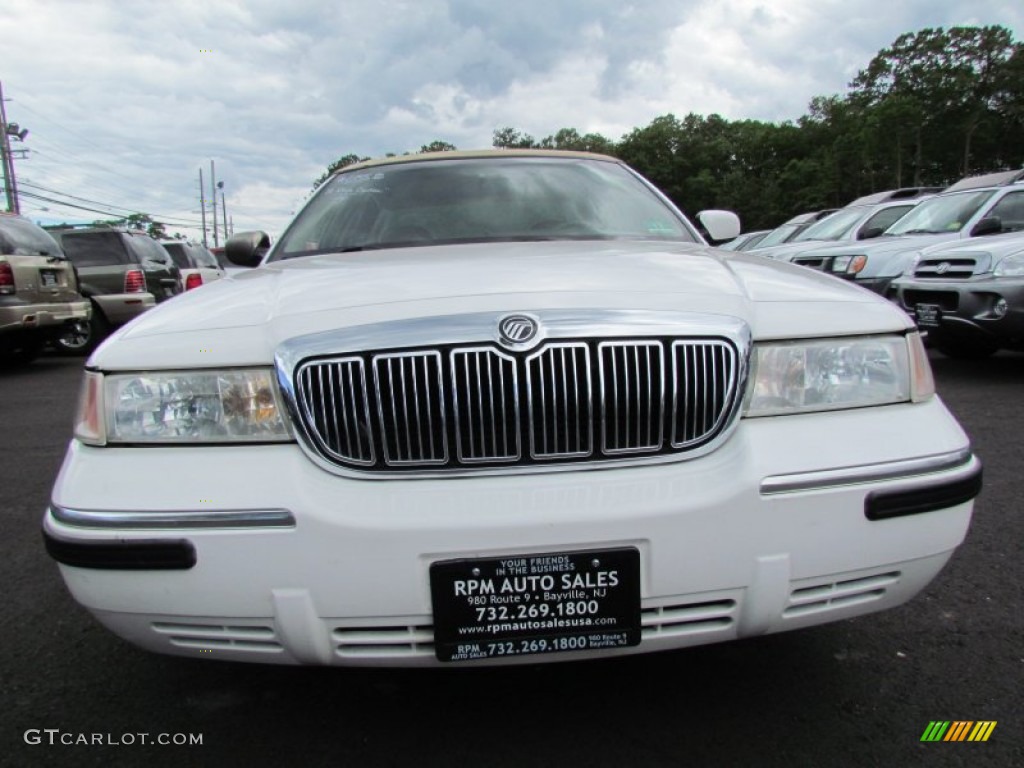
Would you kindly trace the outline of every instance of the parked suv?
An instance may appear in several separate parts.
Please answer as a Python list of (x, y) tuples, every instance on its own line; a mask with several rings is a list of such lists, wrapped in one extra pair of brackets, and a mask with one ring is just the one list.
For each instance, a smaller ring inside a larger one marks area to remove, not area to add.
[(1013, 171), (964, 179), (940, 194), (923, 201), (913, 210), (895, 223), (880, 237), (870, 241), (816, 248), (802, 253), (793, 259), (793, 263), (811, 267), (847, 279), (884, 295), (891, 295), (890, 284), (907, 270), (923, 248), (948, 240), (956, 240), (1024, 230), (1024, 171)]
[(224, 277), (226, 273), (219, 263), (216, 257), (204, 246), (183, 240), (161, 241), (161, 245), (166, 249), (180, 270), (182, 286), (183, 290), (189, 290)]
[(59, 246), (49, 234), (30, 220), (17, 215), (0, 214), (0, 358), (12, 358), (24, 362), (34, 359), (49, 340), (53, 339), (71, 322), (89, 323), (90, 304), (78, 293), (74, 269), (66, 260)]
[(816, 222), (820, 221), (839, 209), (831, 208), (800, 214), (792, 218), (770, 232), (753, 248), (748, 249), (752, 251), (777, 245), (790, 241)]
[(762, 256), (784, 261), (792, 261), (800, 254), (822, 247), (828, 243), (849, 242), (872, 239), (881, 235), (884, 231), (914, 208), (921, 201), (914, 199), (901, 199), (871, 204), (852, 204), (837, 211), (813, 224), (788, 242), (765, 248), (759, 246), (753, 251)]
[(925, 249), (908, 274), (893, 283), (895, 299), (915, 320), (922, 330), (927, 330), (931, 344), (948, 356), (962, 358), (982, 358), (1002, 348), (1024, 350), (1024, 233), (964, 241), (946, 243)]
[(73, 354), (89, 352), (114, 328), (131, 320), (160, 302), (182, 292), (180, 271), (166, 250), (157, 242), (144, 233), (117, 228), (65, 229), (57, 233), (66, 254), (77, 270), (80, 291), (92, 304), (92, 317), (89, 323), (79, 323), (74, 330), (61, 336), (57, 345), (60, 351)]

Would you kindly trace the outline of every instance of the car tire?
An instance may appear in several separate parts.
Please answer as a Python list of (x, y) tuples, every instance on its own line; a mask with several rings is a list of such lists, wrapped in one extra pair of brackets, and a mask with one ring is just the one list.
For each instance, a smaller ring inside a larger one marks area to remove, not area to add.
[(90, 320), (86, 322), (82, 321), (74, 324), (71, 329), (60, 334), (54, 341), (54, 347), (59, 354), (69, 356), (81, 356), (89, 353), (110, 333), (110, 327), (103, 315), (94, 305)]
[(946, 356), (954, 359), (973, 360), (983, 359), (989, 357), (999, 350), (999, 346), (988, 341), (970, 340), (955, 340), (945, 339), (941, 341), (934, 341), (933, 346)]

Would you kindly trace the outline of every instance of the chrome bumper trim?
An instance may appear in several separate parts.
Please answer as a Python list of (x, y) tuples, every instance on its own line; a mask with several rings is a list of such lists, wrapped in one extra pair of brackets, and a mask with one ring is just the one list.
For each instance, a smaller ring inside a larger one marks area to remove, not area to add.
[(851, 485), (901, 479), (957, 469), (973, 469), (981, 465), (969, 447), (957, 451), (912, 459), (855, 466), (830, 470), (770, 476), (763, 479), (760, 486), (760, 494), (765, 495), (827, 489)]
[(185, 511), (137, 512), (82, 510), (68, 509), (51, 503), (49, 513), (57, 522), (74, 527), (102, 529), (179, 529), (202, 528), (295, 528), (295, 519), (290, 511), (282, 509), (252, 510)]

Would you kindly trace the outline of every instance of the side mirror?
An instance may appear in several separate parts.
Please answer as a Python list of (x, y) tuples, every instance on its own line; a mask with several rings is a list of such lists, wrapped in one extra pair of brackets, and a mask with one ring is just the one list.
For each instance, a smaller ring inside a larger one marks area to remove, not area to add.
[(739, 217), (731, 211), (717, 210), (706, 210), (697, 214), (697, 220), (712, 244), (720, 243), (734, 239), (740, 234), (741, 227)]
[(225, 242), (225, 254), (228, 260), (236, 265), (244, 267), (255, 267), (259, 266), (270, 247), (270, 236), (264, 231), (248, 231), (234, 234)]
[(1002, 226), (1000, 217), (991, 216), (982, 219), (975, 225), (971, 231), (971, 235), (975, 237), (992, 234), (996, 234), (1002, 232)]
[(884, 228), (875, 226), (877, 227), (871, 227), (861, 232), (857, 238), (862, 240), (877, 238), (884, 232)]

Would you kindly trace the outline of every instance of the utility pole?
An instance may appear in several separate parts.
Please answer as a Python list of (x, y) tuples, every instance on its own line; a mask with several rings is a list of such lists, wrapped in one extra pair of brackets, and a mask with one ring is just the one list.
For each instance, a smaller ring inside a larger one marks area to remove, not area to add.
[(206, 220), (205, 194), (202, 170), (200, 167), (199, 172), (199, 183), (200, 197), (202, 216), (202, 221), (203, 243), (204, 247), (208, 247)]
[(214, 161), (211, 159), (211, 176), (212, 218), (214, 242), (214, 247), (219, 247), (217, 212), (216, 200), (217, 194), (217, 188), (215, 180), (215, 168)]
[(4, 177), (4, 185), (8, 211), (17, 214), (21, 213), (18, 197), (12, 152), (9, 137), (13, 135), (22, 142), (29, 131), (22, 129), (16, 124), (8, 124), (6, 114), (3, 97), (2, 84), (0, 84), (0, 135), (0, 154), (2, 154), (2, 162)]
[(221, 208), (222, 212), (225, 241), (226, 242), (229, 236), (228, 223), (228, 216), (226, 210), (226, 203), (223, 190), (224, 182), (220, 181), (217, 186), (221, 189)]

